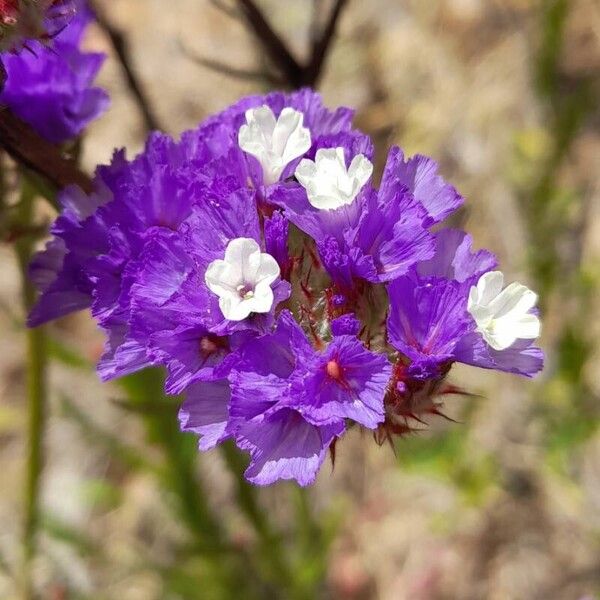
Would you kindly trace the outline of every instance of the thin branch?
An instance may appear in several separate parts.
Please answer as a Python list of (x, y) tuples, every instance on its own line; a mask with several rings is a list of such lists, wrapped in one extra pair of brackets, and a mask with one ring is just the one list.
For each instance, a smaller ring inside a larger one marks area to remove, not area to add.
[(309, 27), (309, 42), (312, 48), (316, 43), (320, 36), (320, 32), (321, 28), (320, 26), (322, 9), (322, 0), (312, 0), (311, 19)]
[(314, 44), (310, 61), (304, 70), (303, 82), (305, 85), (314, 86), (323, 74), (323, 68), (327, 57), (331, 48), (332, 42), (335, 36), (337, 26), (342, 13), (347, 4), (347, 0), (336, 0), (327, 23), (321, 35)]
[[(22, 584), (23, 588), (23, 598), (29, 599), (34, 597), (31, 566), (37, 551), (37, 542), (39, 523), (41, 480), (44, 461), (44, 446), (48, 391), (46, 336), (44, 327), (26, 330), (27, 350), (26, 370), (27, 396), (27, 434), (26, 439), (27, 449), (24, 503)], [(33, 240), (27, 236), (18, 240), (15, 247), (21, 272), (23, 303), (27, 313), (35, 303), (36, 291), (28, 276), (28, 268), (34, 248)], [(28, 182), (24, 180), (19, 208), (19, 222), (24, 226), (29, 226), (32, 220), (35, 192)]]
[(293, 88), (301, 87), (303, 83), (303, 68), (293, 56), (279, 36), (273, 29), (253, 0), (237, 0), (241, 10), (247, 22), (254, 32), (257, 38), (273, 63), (278, 68), (288, 84)]
[(82, 188), (86, 193), (91, 193), (93, 189), (92, 181), (89, 176), (79, 169), (74, 161), (64, 157), (58, 148), (38, 135), (31, 127), (16, 116), (9, 108), (0, 107), (0, 144), (15, 161), (43, 177), (56, 189), (62, 189), (68, 185), (75, 184)]
[(144, 91), (133, 66), (130, 55), (128, 41), (122, 32), (111, 24), (95, 0), (89, 0), (89, 5), (94, 13), (97, 22), (100, 27), (107, 35), (114, 49), (127, 83), (129, 89), (134, 99), (143, 118), (145, 126), (148, 131), (157, 130), (161, 129), (159, 122)]
[(235, 20), (241, 21), (242, 17), (238, 11), (233, 7), (227, 5), (220, 0), (208, 0), (216, 9), (220, 11), (228, 17)]
[(234, 78), (251, 81), (267, 82), (273, 85), (281, 85), (284, 81), (275, 74), (259, 70), (248, 70), (236, 68), (216, 60), (211, 59), (198, 56), (188, 50), (182, 46), (182, 50), (186, 56), (195, 63), (215, 72)]
[(215, 60), (199, 57), (195, 57), (194, 61), (210, 70), (235, 78), (246, 80), (263, 81), (277, 85), (283, 83), (282, 79), (270, 73), (263, 71), (256, 71), (240, 69), (235, 68)]

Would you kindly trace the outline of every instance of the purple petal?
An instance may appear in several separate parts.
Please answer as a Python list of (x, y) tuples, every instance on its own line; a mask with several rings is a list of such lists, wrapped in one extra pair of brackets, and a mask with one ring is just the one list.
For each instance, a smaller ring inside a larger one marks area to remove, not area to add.
[(342, 421), (321, 427), (307, 423), (298, 412), (287, 408), (283, 408), (259, 423), (250, 422), (241, 427), (236, 434), (236, 441), (239, 447), (251, 452), (251, 462), (245, 474), (248, 480), (257, 485), (268, 485), (279, 480), (294, 480), (303, 487), (312, 484), (320, 467), (324, 460), (327, 449), (335, 437), (341, 435), (345, 429)]
[(461, 206), (464, 200), (452, 185), (446, 183), (438, 173), (438, 164), (429, 157), (417, 155), (405, 161), (403, 151), (397, 147), (391, 147), (381, 183), (380, 194), (386, 196), (390, 193), (390, 189), (399, 184), (407, 187), (414, 196), (426, 209), (429, 215), (426, 224), (428, 226), (441, 221)]
[(349, 335), (354, 336), (358, 335), (362, 325), (361, 324), (354, 314), (346, 314), (331, 321), (331, 329), (334, 336)]
[(388, 287), (390, 302), (390, 308), (387, 324), (390, 343), (398, 350), (415, 361), (434, 359), (441, 363), (452, 358), (454, 349), (463, 336), (471, 330), (472, 320), (466, 311), (468, 289), (455, 281), (431, 278), (420, 282), (411, 277), (403, 277), (392, 282)]
[(226, 380), (211, 382), (201, 382), (194, 384), (188, 388), (185, 399), (179, 411), (180, 426), (182, 431), (189, 431), (201, 436), (198, 444), (200, 451), (206, 451), (212, 449), (219, 443), (230, 437), (226, 430), (229, 416), (228, 406), (230, 397), (229, 385)]
[(471, 236), (462, 231), (453, 229), (444, 229), (435, 234), (435, 255), (430, 259), (419, 263), (417, 269), (420, 276), (425, 277), (431, 276), (452, 279), (462, 282), (473, 279), (477, 279), (484, 273), (494, 269), (497, 265), (496, 257), (490, 252), (483, 249), (472, 253), (472, 240)]
[(349, 418), (369, 428), (373, 429), (384, 420), (384, 409), (383, 400), (391, 373), (391, 366), (384, 355), (371, 352), (365, 348), (361, 342), (353, 336), (344, 335), (334, 338), (322, 356), (311, 365), (306, 367), (306, 373), (300, 373), (301, 382), (296, 381), (293, 387), (291, 404), (310, 422), (318, 425), (335, 422), (340, 419)]
[(496, 350), (487, 345), (479, 333), (474, 332), (464, 337), (456, 347), (455, 352), (456, 359), (461, 362), (488, 369), (494, 369), (529, 377), (533, 377), (543, 370), (544, 363), (544, 355), (541, 349), (535, 345), (533, 340), (518, 340), (506, 350)]

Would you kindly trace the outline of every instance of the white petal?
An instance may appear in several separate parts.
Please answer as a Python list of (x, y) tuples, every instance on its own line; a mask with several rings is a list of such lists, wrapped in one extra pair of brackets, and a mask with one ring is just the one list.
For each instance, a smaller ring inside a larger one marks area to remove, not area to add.
[(305, 158), (300, 161), (295, 171), (295, 175), (298, 180), (305, 189), (313, 180), (316, 176), (317, 172), (316, 162)]
[(260, 264), (257, 270), (255, 280), (254, 278), (255, 287), (264, 282), (269, 286), (280, 276), (280, 267), (276, 260), (270, 255), (266, 253), (262, 253), (260, 256)]
[(481, 332), (485, 340), (490, 346), (496, 350), (503, 350), (509, 347), (518, 339), (512, 327), (501, 327), (497, 329), (496, 328), (486, 329)]
[(250, 308), (251, 312), (260, 313), (268, 313), (272, 308), (274, 301), (274, 294), (272, 288), (265, 282), (260, 282), (255, 289), (254, 296), (250, 299), (245, 301)]
[(531, 313), (527, 313), (518, 318), (514, 323), (515, 332), (518, 339), (536, 339), (541, 334), (541, 322), (537, 315)]
[(515, 282), (509, 285), (488, 304), (489, 307), (497, 318), (510, 314), (518, 315), (527, 313), (530, 309), (534, 307), (537, 301), (537, 295), (524, 285)]
[(268, 106), (259, 107), (247, 110), (245, 114), (247, 123), (240, 128), (238, 135), (238, 142), (241, 149), (254, 156), (260, 161), (263, 154), (270, 143), (276, 123), (275, 116)]
[(237, 238), (229, 242), (225, 252), (225, 256), (224, 260), (232, 266), (232, 272), (238, 273), (238, 278), (237, 285), (253, 282), (260, 262), (260, 247), (254, 239), (250, 238)]
[(246, 319), (252, 312), (269, 312), (273, 306), (274, 295), (270, 285), (280, 276), (280, 269), (276, 260), (270, 255), (266, 253), (261, 253), (259, 244), (253, 238), (236, 238), (229, 242), (225, 251), (224, 260), (218, 259), (210, 263), (205, 274), (205, 281), (209, 289), (219, 297), (219, 306), (225, 318), (235, 321)]
[(223, 260), (216, 260), (210, 263), (205, 273), (205, 281), (208, 288), (214, 293), (220, 296), (232, 293), (236, 293), (237, 279), (236, 274), (232, 272), (232, 268), (230, 264)]
[(281, 157), (286, 165), (293, 160), (308, 151), (311, 145), (311, 139), (310, 132), (308, 128), (303, 127), (304, 114), (289, 107), (287, 107), (282, 110), (273, 133), (273, 144), (272, 148), (273, 152)]
[(478, 322), (489, 316), (489, 312), (486, 307), (480, 304), (480, 291), (477, 286), (473, 286), (470, 288), (467, 307), (468, 312), (472, 315), (474, 319)]
[(512, 283), (502, 291), (503, 277), (502, 272), (497, 271), (483, 274), (476, 286), (470, 288), (467, 309), (477, 323), (477, 329), (489, 345), (497, 350), (503, 350), (509, 347), (518, 339), (534, 339), (539, 336), (541, 328), (540, 320), (536, 315), (529, 312), (535, 305), (537, 301), (537, 295), (524, 285), (517, 283)]
[(504, 274), (500, 271), (492, 271), (486, 273), (481, 276), (477, 284), (478, 296), (478, 304), (486, 305), (501, 292), (504, 282)]
[(236, 296), (237, 297), (221, 297), (219, 300), (219, 306), (224, 317), (229, 320), (236, 321), (241, 321), (248, 317), (252, 311), (248, 301), (243, 300)]
[(259, 107), (248, 109), (245, 113), (246, 120), (249, 125), (255, 127), (263, 134), (265, 138), (272, 138), (276, 125), (276, 118), (270, 107), (266, 105), (263, 105)]

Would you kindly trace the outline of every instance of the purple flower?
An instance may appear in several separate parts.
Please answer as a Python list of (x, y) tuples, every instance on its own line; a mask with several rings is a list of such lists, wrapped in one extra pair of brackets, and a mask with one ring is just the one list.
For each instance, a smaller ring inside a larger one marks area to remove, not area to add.
[[(175, 322), (169, 322), (169, 327), (179, 326), (177, 334), (190, 335), (182, 327), (203, 327), (221, 337), (245, 328), (265, 328), (273, 315), (258, 316), (246, 323), (228, 323), (220, 313), (217, 296), (208, 293), (203, 277), (210, 261), (222, 258), (228, 241), (239, 236), (260, 240), (258, 216), (253, 193), (245, 188), (239, 188), (234, 177), (227, 172), (218, 177), (196, 169), (189, 151), (204, 155), (211, 164), (208, 149), (203, 145), (177, 144), (165, 135), (155, 134), (149, 139), (144, 153), (131, 162), (125, 160), (123, 153), (116, 153), (111, 166), (98, 169), (96, 184), (99, 192), (88, 197), (76, 188), (68, 188), (59, 197), (65, 209), (51, 230), (56, 237), (47, 250), (36, 258), (32, 266), (33, 273), (46, 266), (43, 276), (43, 292), (29, 319), (30, 325), (36, 325), (86, 306), (91, 306), (93, 315), (108, 334), (106, 350), (99, 367), (100, 374), (105, 379), (123, 375), (154, 363), (160, 351), (148, 349), (148, 336), (165, 328), (168, 308), (176, 313)], [(170, 285), (181, 284), (182, 288), (174, 298), (161, 298), (161, 302), (171, 302), (157, 318), (148, 306), (167, 290), (165, 279), (170, 279)], [(287, 284), (280, 281), (274, 288), (274, 306), (288, 295)], [(141, 306), (133, 319), (131, 312), (132, 298)], [(198, 302), (199, 294), (203, 300), (190, 311), (190, 302)], [(132, 338), (132, 323), (138, 333)], [(190, 278), (186, 281), (179, 280), (184, 274)], [(149, 275), (153, 273), (158, 275), (156, 281)]]
[(301, 378), (295, 377), (292, 393), (299, 395), (291, 400), (291, 404), (310, 422), (317, 424), (334, 422), (341, 418), (348, 418), (370, 429), (374, 429), (384, 419), (383, 398), (392, 369), (385, 356), (367, 350), (354, 335), (341, 335), (334, 338), (323, 352), (314, 357), (308, 369), (305, 365)]
[(7, 105), (21, 118), (32, 126), (41, 136), (54, 143), (59, 143), (77, 137), (91, 121), (97, 118), (107, 109), (109, 102), (107, 92), (91, 86), (105, 58), (105, 54), (81, 52), (79, 46), (86, 27), (91, 20), (91, 12), (82, 4), (75, 16), (54, 39), (50, 48), (36, 41), (28, 41), (28, 50), (18, 54), (2, 53), (1, 58), (7, 73), (7, 79), (4, 88), (0, 93), (0, 103)]
[(430, 158), (422, 155), (417, 155), (405, 160), (403, 151), (397, 147), (391, 147), (379, 190), (386, 194), (393, 194), (393, 190), (399, 185), (406, 186), (414, 196), (417, 201), (427, 210), (426, 226), (440, 222), (462, 205), (464, 201), (454, 187), (446, 183), (438, 173), (438, 164)]
[(33, 40), (39, 40), (46, 44), (51, 45), (53, 39), (71, 20), (81, 4), (75, 0), (37, 0), (33, 2), (25, 0), (0, 0), (0, 50), (16, 53), (23, 50), (30, 51)]
[[(357, 155), (352, 159), (352, 149), (339, 147), (340, 166), (332, 181), (322, 185), (327, 173), (332, 173), (332, 166), (324, 165), (320, 174), (319, 161), (332, 160), (334, 155), (317, 155), (316, 167), (306, 174), (306, 190), (297, 184), (277, 185), (270, 197), (271, 201), (283, 207), (285, 215), (297, 226), (315, 240), (326, 269), (340, 291), (352, 294), (354, 279), (362, 279), (375, 283), (390, 281), (406, 273), (416, 263), (434, 255), (434, 240), (426, 228), (429, 218), (426, 209), (403, 183), (388, 176), (379, 191), (369, 186), (360, 174), (352, 175), (352, 165)], [(333, 197), (337, 194), (333, 208), (320, 208), (317, 197)], [(343, 189), (354, 190), (351, 197), (345, 198)], [(342, 171), (349, 164), (347, 175)], [(349, 181), (340, 184), (346, 175)], [(320, 185), (323, 191), (318, 191), (315, 185)]]
[(450, 388), (443, 382), (454, 361), (531, 376), (541, 369), (543, 356), (533, 342), (540, 332), (535, 293), (519, 283), (505, 285), (494, 256), (486, 250), (473, 251), (471, 238), (461, 230), (429, 230), (459, 207), (463, 198), (438, 175), (435, 161), (419, 156), (406, 160), (398, 147), (391, 150), (379, 190), (372, 184), (373, 147), (369, 138), (351, 128), (351, 110), (328, 110), (311, 90), (246, 98), (174, 140), (164, 134), (151, 135), (142, 154), (129, 161), (118, 151), (109, 166), (97, 169), (94, 194), (86, 195), (76, 188), (66, 188), (59, 197), (63, 210), (50, 230), (54, 237), (31, 264), (31, 276), (42, 293), (28, 320), (33, 326), (88, 306), (108, 341), (97, 371), (106, 380), (153, 365), (167, 368), (166, 393), (187, 395), (179, 415), (182, 430), (198, 434), (202, 451), (230, 438), (251, 456), (246, 478), (259, 486), (290, 478), (305, 486), (313, 482), (330, 446), (349, 426), (370, 428), (378, 441), (410, 430), (409, 419), (439, 412), (435, 397)]
[(422, 368), (430, 376), (440, 374), (440, 367), (449, 361), (455, 360), (455, 349), (461, 338), (471, 330), (471, 320), (466, 309), (467, 297), (465, 288), (456, 281), (438, 278), (430, 278), (422, 280), (413, 275), (401, 277), (389, 285), (390, 309), (387, 323), (389, 340), (392, 346), (410, 359), (413, 366), (413, 373)]
[(361, 322), (354, 316), (356, 315), (349, 313), (351, 314), (346, 314), (331, 321), (331, 329), (334, 336), (349, 335), (354, 336), (358, 336), (361, 328)]
[(231, 385), (231, 408), (229, 428), (241, 448), (249, 450), (252, 458), (247, 477), (257, 484), (267, 484), (279, 479), (296, 479), (302, 486), (312, 482), (333, 438), (342, 435), (346, 418), (373, 429), (384, 419), (383, 400), (392, 369), (385, 356), (368, 351), (353, 335), (336, 336), (323, 352), (315, 351), (289, 311), (282, 311), (276, 330), (271, 334), (249, 340), (239, 350), (229, 378)]
[[(283, 407), (269, 414), (256, 416), (239, 427), (236, 436), (237, 446), (251, 454), (251, 462), (245, 474), (246, 478), (251, 482), (258, 485), (268, 485), (280, 480), (295, 480), (301, 487), (313, 484), (317, 473), (324, 460), (327, 450), (335, 438), (343, 434), (344, 428), (342, 421), (322, 426), (311, 425), (295, 410)], [(251, 412), (254, 407), (250, 405), (246, 408)]]
[(322, 144), (327, 145), (333, 136), (345, 135), (348, 143), (358, 144), (373, 149), (367, 136), (351, 130), (351, 123), (354, 111), (348, 108), (330, 110), (323, 105), (320, 95), (306, 88), (289, 94), (274, 92), (264, 96), (248, 96), (224, 111), (208, 118), (198, 130), (198, 135), (213, 148), (220, 147), (222, 151), (231, 148), (242, 149), (243, 160), (247, 174), (257, 187), (268, 186), (279, 181), (284, 181), (293, 175), (295, 169), (302, 156), (311, 156)]
[[(289, 285), (280, 279), (273, 284), (273, 300), (268, 313), (251, 315), (239, 321), (230, 321), (222, 314), (217, 297), (205, 284), (206, 268), (212, 256), (222, 256), (225, 250), (226, 239), (218, 246), (217, 232), (206, 211), (199, 210), (181, 227), (188, 235), (164, 232), (148, 241), (140, 258), (136, 281), (131, 290), (130, 338), (146, 346), (154, 362), (166, 365), (169, 372), (166, 389), (170, 393), (179, 393), (191, 382), (201, 379), (206, 380), (217, 379), (227, 374), (231, 361), (227, 359), (246, 337), (265, 331), (271, 326), (276, 306), (289, 295)], [(248, 236), (252, 232), (244, 221), (236, 223)], [(234, 238), (240, 238), (233, 229), (227, 233)]]
[(443, 374), (445, 367), (455, 361), (491, 369), (511, 372), (531, 377), (541, 370), (543, 365), (543, 355), (540, 349), (533, 345), (533, 339), (519, 339), (505, 348), (498, 350), (488, 344), (478, 329), (478, 324), (469, 310), (469, 297), (474, 285), (493, 269), (496, 263), (495, 258), (487, 251), (470, 252), (471, 238), (464, 233), (451, 230), (444, 230), (436, 235), (437, 249), (434, 258), (418, 265), (412, 273), (396, 280), (388, 286), (390, 309), (387, 323), (389, 340), (393, 347), (410, 359), (410, 373), (418, 379), (438, 377)]

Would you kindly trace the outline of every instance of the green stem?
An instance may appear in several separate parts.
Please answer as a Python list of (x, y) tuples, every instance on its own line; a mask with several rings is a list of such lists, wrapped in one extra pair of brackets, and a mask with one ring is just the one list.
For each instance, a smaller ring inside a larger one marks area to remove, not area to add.
[[(22, 594), (23, 600), (28, 600), (34, 596), (31, 578), (31, 564), (36, 552), (36, 542), (39, 519), (39, 505), (40, 483), (43, 466), (43, 448), (47, 394), (46, 351), (46, 338), (44, 328), (38, 328), (26, 330), (27, 357), (26, 370), (27, 402), (27, 448), (24, 508)], [(22, 293), (25, 310), (29, 311), (35, 300), (35, 290), (28, 277), (27, 269), (33, 251), (34, 241), (30, 236), (23, 236), (15, 243), (16, 251), (22, 277)], [(24, 181), (18, 217), (19, 222), (24, 226), (30, 226), (33, 213), (34, 194), (26, 181)]]
[(284, 549), (281, 543), (281, 536), (272, 527), (267, 516), (261, 507), (258, 501), (256, 489), (247, 482), (244, 477), (244, 472), (247, 466), (246, 460), (233, 443), (229, 442), (220, 446), (222, 454), (235, 481), (237, 504), (253, 527), (259, 539), (260, 550), (265, 567), (267, 571), (267, 575), (281, 586), (294, 588), (294, 575), (285, 559)]
[(328, 543), (325, 539), (322, 528), (315, 518), (310, 503), (309, 492), (306, 488), (294, 487), (292, 491), (292, 498), (295, 504), (296, 542), (298, 550), (298, 583), (307, 598), (318, 596), (318, 588), (322, 585), (326, 572), (327, 565), (326, 556)]
[[(233, 561), (224, 532), (207, 501), (207, 497), (198, 480), (195, 470), (196, 449), (192, 440), (181, 435), (174, 415), (166, 415), (160, 411), (147, 411), (143, 418), (151, 440), (161, 447), (165, 458), (165, 466), (163, 483), (173, 494), (177, 502), (178, 511), (183, 521), (187, 524), (193, 537), (195, 550), (209, 563), (215, 578), (220, 581), (226, 594), (234, 594), (240, 585), (239, 576), (240, 572)], [(129, 399), (134, 403), (142, 403), (150, 399), (155, 403), (167, 402), (163, 389), (164, 381), (162, 373), (157, 369), (149, 369), (120, 379), (119, 383), (127, 392)]]

